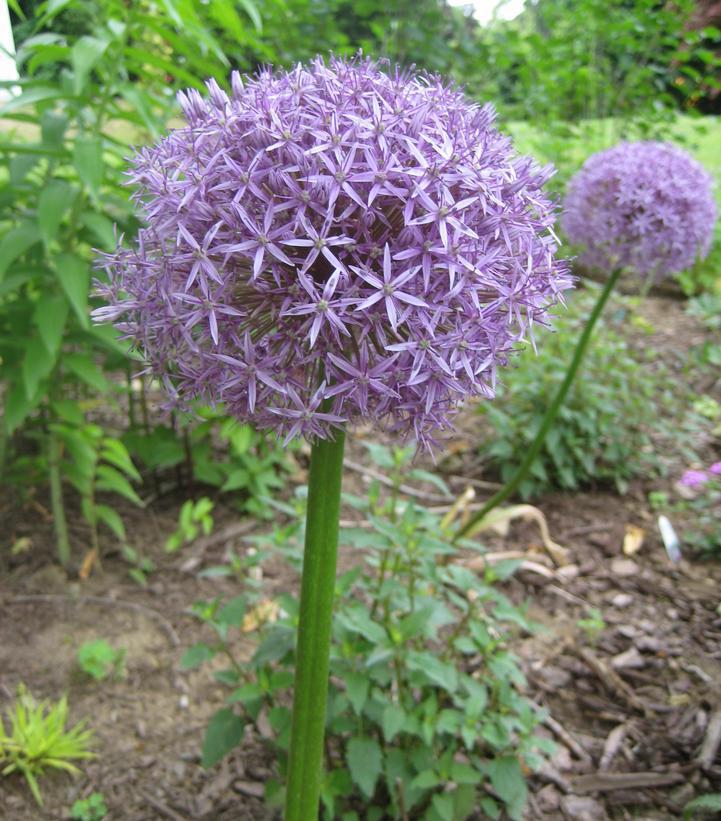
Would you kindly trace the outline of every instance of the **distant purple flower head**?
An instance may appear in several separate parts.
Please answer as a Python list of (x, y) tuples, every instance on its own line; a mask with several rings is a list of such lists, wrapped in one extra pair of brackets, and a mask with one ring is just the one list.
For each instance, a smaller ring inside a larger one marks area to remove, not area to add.
[(682, 476), (680, 484), (688, 488), (695, 489), (709, 481), (709, 477), (705, 471), (695, 470), (686, 470)]
[(564, 205), (562, 226), (571, 242), (582, 249), (578, 259), (586, 268), (608, 270), (622, 267), (655, 279), (684, 270), (708, 253), (717, 216), (711, 176), (683, 150), (669, 143), (645, 141), (641, 142), (625, 142), (591, 156), (570, 182)]
[(98, 290), (111, 304), (95, 312), (97, 321), (113, 321), (146, 357), (150, 372), (163, 380), (174, 402), (223, 402), (230, 415), (290, 435), (327, 438), (336, 426), (366, 418), (428, 446), (468, 395), (492, 396), (496, 369), (571, 284), (565, 263), (555, 260), (554, 207), (542, 188), (552, 171), (514, 153), (510, 141), (495, 130), (493, 108), (475, 104), (434, 76), (381, 71), (373, 61), (317, 58), (310, 66), (274, 73), (266, 70), (249, 82), (234, 73), (230, 98), (211, 79), (206, 100), (194, 89), (179, 97), (188, 124), (137, 155), (132, 174), (145, 220), (134, 249), (119, 249), (100, 261), (109, 278)]
[(721, 462), (715, 462), (708, 469), (710, 473), (717, 476), (721, 475)]

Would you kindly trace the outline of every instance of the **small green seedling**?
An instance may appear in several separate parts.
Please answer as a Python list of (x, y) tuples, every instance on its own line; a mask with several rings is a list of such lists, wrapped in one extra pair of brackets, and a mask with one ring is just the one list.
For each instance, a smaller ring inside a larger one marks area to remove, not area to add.
[(590, 607), (587, 611), (587, 618), (577, 620), (577, 626), (584, 632), (589, 643), (594, 644), (602, 631), (606, 628), (606, 624), (604, 620), (601, 612), (598, 608)]
[(125, 649), (114, 649), (104, 638), (83, 643), (79, 649), (77, 655), (78, 662), (83, 672), (97, 681), (105, 680), (110, 677), (121, 678), (124, 674)]
[(74, 821), (101, 821), (109, 812), (102, 793), (95, 792), (84, 799), (79, 799), (74, 802), (70, 811), (70, 818)]
[(188, 499), (181, 508), (177, 530), (166, 540), (165, 547), (166, 552), (175, 552), (184, 545), (193, 541), (201, 532), (205, 535), (209, 535), (213, 528), (214, 523), (211, 513), (214, 506), (213, 502), (207, 497), (203, 497), (196, 502)]
[(84, 728), (84, 721), (67, 730), (66, 726), (68, 715), (67, 699), (64, 695), (56, 704), (45, 701), (37, 702), (22, 684), (18, 687), (16, 700), (9, 713), (10, 733), (6, 734), (4, 720), (0, 720), (0, 774), (6, 776), (18, 771), (24, 776), (38, 804), (43, 805), (38, 780), (46, 768), (55, 768), (77, 775), (81, 771), (70, 761), (95, 757), (88, 748), (92, 739), (92, 732)]

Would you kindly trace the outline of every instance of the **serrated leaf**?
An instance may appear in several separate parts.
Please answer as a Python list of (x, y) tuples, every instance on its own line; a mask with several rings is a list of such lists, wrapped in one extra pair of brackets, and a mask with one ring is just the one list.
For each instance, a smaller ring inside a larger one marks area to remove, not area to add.
[(433, 769), (426, 769), (421, 772), (415, 777), (411, 783), (412, 788), (425, 790), (435, 788), (440, 782), (439, 776)]
[(401, 706), (394, 704), (388, 704), (383, 711), (381, 722), (383, 732), (386, 742), (390, 743), (397, 734), (403, 727), (406, 720), (406, 714)]
[(367, 798), (371, 798), (375, 790), (375, 786), (382, 769), (382, 753), (378, 742), (373, 738), (355, 737), (348, 742), (347, 755), (347, 761), (351, 776), (354, 782)]
[(346, 685), (346, 693), (351, 704), (356, 714), (360, 714), (366, 702), (370, 683), (368, 676), (352, 672), (346, 672), (343, 677)]
[(90, 277), (90, 268), (87, 262), (72, 254), (60, 254), (54, 257), (54, 266), (57, 277), (82, 327), (87, 328), (89, 324), (87, 308)]
[(446, 690), (450, 693), (454, 693), (458, 687), (459, 679), (457, 670), (453, 665), (443, 662), (430, 653), (412, 651), (407, 655), (406, 665), (409, 669), (422, 674), (425, 678)]
[(190, 647), (183, 655), (180, 662), (181, 669), (192, 669), (213, 658), (216, 653), (207, 644), (199, 643)]
[(247, 610), (247, 603), (244, 596), (237, 596), (222, 607), (217, 616), (217, 621), (236, 627), (241, 625)]
[(211, 718), (207, 727), (203, 743), (201, 759), (201, 765), (205, 768), (211, 767), (217, 763), (240, 743), (243, 735), (244, 723), (243, 719), (235, 714), (231, 708), (223, 708), (215, 713)]
[(432, 806), (443, 821), (454, 821), (454, 799), (453, 794), (446, 793), (444, 794), (437, 794), (432, 796)]
[(526, 801), (527, 787), (518, 759), (514, 756), (506, 755), (491, 760), (482, 766), (488, 776), (495, 792), (506, 804), (509, 815), (514, 819), (519, 819)]
[(69, 309), (68, 301), (61, 295), (48, 294), (40, 298), (36, 305), (33, 316), (33, 321), (48, 352), (52, 356), (56, 356), (58, 352), (63, 335)]

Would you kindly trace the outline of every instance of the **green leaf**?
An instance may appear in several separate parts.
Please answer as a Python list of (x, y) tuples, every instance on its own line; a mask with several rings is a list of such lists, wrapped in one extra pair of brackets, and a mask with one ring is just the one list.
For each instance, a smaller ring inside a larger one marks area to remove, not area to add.
[(383, 732), (386, 742), (390, 743), (397, 734), (402, 729), (406, 719), (406, 714), (401, 706), (394, 704), (388, 704), (383, 711), (381, 722)]
[(59, 88), (55, 86), (36, 86), (25, 91), (21, 94), (9, 100), (0, 110), (0, 117), (3, 117), (10, 113), (19, 109), (25, 108), (46, 100), (59, 98), (63, 95)]
[(143, 503), (127, 479), (116, 469), (107, 465), (101, 464), (96, 469), (96, 488), (117, 493), (142, 508)]
[(207, 727), (202, 749), (201, 764), (204, 768), (212, 767), (239, 744), (243, 736), (244, 724), (243, 719), (235, 714), (231, 708), (223, 708), (215, 713), (211, 718)]
[(7, 392), (4, 399), (4, 420), (7, 433), (11, 435), (27, 417), (41, 402), (44, 396), (43, 392), (39, 391), (31, 398), (27, 397), (24, 384), (20, 383), (16, 383)]
[(87, 354), (74, 353), (65, 355), (62, 361), (66, 368), (83, 382), (100, 392), (108, 391), (109, 386), (108, 381), (101, 370)]
[(721, 794), (711, 794), (701, 795), (684, 806), (683, 813), (683, 818), (687, 821), (694, 818), (695, 813), (712, 813), (721, 812)]
[(56, 355), (51, 355), (40, 337), (34, 337), (28, 342), (23, 360), (22, 370), (26, 393), (26, 398), (31, 399), (35, 395), (41, 382), (51, 373), (56, 361)]
[(107, 437), (103, 441), (103, 447), (100, 454), (101, 458), (123, 471), (128, 476), (134, 480), (140, 482), (141, 477), (134, 465), (125, 446), (121, 441)]
[(217, 616), (217, 621), (236, 627), (241, 626), (247, 610), (247, 603), (245, 597), (241, 595), (234, 598), (223, 607), (219, 612)]
[(518, 759), (514, 756), (508, 755), (491, 760), (482, 766), (490, 780), (492, 787), (497, 794), (506, 804), (509, 815), (514, 819), (520, 819), (526, 800), (527, 788)]
[(443, 821), (454, 821), (455, 817), (454, 812), (454, 798), (453, 794), (447, 793), (442, 794), (437, 794), (432, 796), (432, 806)]
[(34, 222), (27, 221), (20, 224), (5, 235), (0, 242), (0, 281), (13, 262), (31, 247), (43, 238), (38, 225)]
[(431, 653), (413, 651), (408, 654), (406, 665), (408, 669), (421, 673), (428, 680), (436, 684), (452, 694), (457, 690), (459, 681), (458, 672), (453, 665), (443, 662)]
[(103, 180), (104, 172), (104, 163), (102, 153), (102, 142), (99, 138), (86, 136), (77, 138), (74, 148), (74, 164), (80, 178), (90, 190), (93, 195), (97, 195)]
[(38, 223), (44, 240), (47, 246), (56, 238), (59, 228), (65, 213), (71, 205), (72, 195), (72, 187), (63, 180), (52, 180), (41, 192), (38, 203)]
[(382, 769), (382, 754), (379, 744), (375, 739), (360, 737), (354, 737), (348, 742), (347, 755), (347, 763), (354, 782), (367, 798), (371, 798), (375, 790), (375, 786)]
[(95, 504), (95, 513), (99, 521), (105, 524), (114, 534), (119, 540), (124, 541), (126, 537), (125, 528), (122, 520), (119, 514), (113, 509), (106, 505)]
[(413, 788), (425, 790), (434, 788), (440, 783), (440, 779), (437, 773), (432, 769), (426, 769), (419, 773), (413, 780), (411, 785)]
[(368, 676), (352, 672), (346, 672), (343, 677), (346, 685), (346, 693), (351, 704), (356, 714), (360, 714), (367, 699), (370, 682)]
[(90, 211), (83, 211), (80, 216), (80, 222), (93, 233), (104, 250), (111, 250), (115, 248), (116, 244), (115, 234), (113, 224), (108, 218), (100, 214)]
[(78, 95), (83, 92), (88, 76), (103, 55), (109, 44), (107, 40), (87, 35), (77, 40), (72, 49), (71, 62), (74, 73), (74, 92)]
[(56, 274), (72, 308), (75, 312), (82, 327), (86, 328), (90, 325), (87, 310), (90, 275), (89, 263), (72, 254), (60, 254), (55, 256), (53, 260)]
[(213, 658), (216, 652), (207, 645), (202, 643), (198, 643), (190, 647), (183, 655), (180, 662), (181, 669), (192, 669)]
[(68, 118), (63, 114), (58, 113), (55, 111), (45, 111), (41, 117), (41, 132), (43, 144), (53, 148), (63, 148), (64, 136), (68, 126)]
[(66, 323), (69, 307), (66, 299), (61, 295), (46, 294), (39, 299), (34, 311), (33, 319), (42, 340), (51, 356), (55, 357), (60, 347)]

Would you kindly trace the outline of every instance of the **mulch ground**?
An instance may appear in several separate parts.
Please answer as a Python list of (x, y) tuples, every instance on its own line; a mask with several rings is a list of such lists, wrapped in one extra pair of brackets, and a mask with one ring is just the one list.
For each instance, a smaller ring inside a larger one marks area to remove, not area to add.
[[(513, 642), (528, 679), (528, 695), (549, 710), (544, 730), (558, 742), (557, 754), (530, 781), (529, 819), (678, 819), (685, 803), (698, 794), (721, 791), (721, 614), (721, 563), (686, 558), (675, 565), (667, 559), (646, 495), (664, 484), (651, 480), (635, 482), (623, 498), (604, 489), (549, 495), (535, 503), (545, 514), (552, 538), (568, 550), (566, 562), (559, 566), (547, 555), (535, 523), (517, 523), (504, 535), (483, 536), (490, 552), (523, 554), (527, 565), (502, 587), (515, 601), (528, 601), (539, 632)], [(274, 766), (261, 740), (249, 734), (241, 747), (217, 767), (205, 772), (198, 762), (204, 726), (227, 694), (205, 668), (183, 671), (178, 663), (186, 647), (209, 636), (188, 611), (195, 601), (238, 593), (232, 579), (199, 577), (200, 570), (222, 562), (228, 551), (243, 552), (262, 522), (238, 521), (230, 509), (219, 508), (214, 533), (171, 557), (162, 552), (165, 537), (175, 529), (181, 498), (162, 498), (148, 509), (124, 511), (129, 538), (158, 564), (145, 589), (129, 579), (125, 562), (108, 547), (101, 572), (79, 582), (76, 568), (66, 575), (52, 563), (52, 524), (41, 492), (34, 497), (0, 499), (0, 518), (3, 522), (0, 565), (0, 712), (5, 713), (22, 681), (37, 698), (56, 698), (67, 691), (73, 720), (86, 719), (94, 731), (96, 759), (83, 764), (81, 778), (51, 773), (40, 782), (46, 805), (38, 809), (23, 781), (15, 776), (0, 779), (0, 815), (8, 821), (66, 818), (74, 799), (102, 791), (110, 811), (108, 818), (147, 821), (158, 819), (272, 819), (262, 800), (263, 786)], [(705, 340), (704, 333), (677, 300), (657, 297), (644, 300), (642, 313), (655, 329), (642, 339), (681, 373), (689, 348)], [(473, 448), (474, 415), (469, 412), (448, 457), (436, 468), (458, 494), (474, 480), (479, 499), (487, 492)], [(126, 676), (119, 680), (94, 683), (79, 672), (75, 658), (82, 642), (99, 638), (126, 649)], [(263, 569), (269, 595), (294, 588), (298, 578), (278, 561)], [(641, 547), (630, 556), (622, 551), (629, 526), (644, 532)], [(367, 465), (366, 449), (351, 440), (348, 456), (358, 466)], [(596, 632), (579, 625), (595, 607), (604, 619)], [(79, 517), (70, 516), (78, 554), (85, 536)], [(348, 472), (350, 487), (360, 489), (365, 480), (362, 468)], [(28, 551), (10, 557), (8, 547), (26, 536)], [(343, 561), (354, 561), (352, 552), (346, 545)], [(239, 653), (252, 652), (251, 638)], [(719, 386), (703, 384), (713, 394)]]

